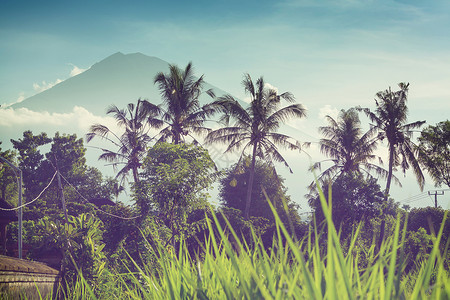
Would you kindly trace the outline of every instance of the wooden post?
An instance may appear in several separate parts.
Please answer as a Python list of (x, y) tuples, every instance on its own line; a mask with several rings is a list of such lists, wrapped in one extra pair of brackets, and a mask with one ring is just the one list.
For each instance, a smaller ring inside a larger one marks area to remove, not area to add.
[(437, 196), (440, 195), (444, 195), (444, 191), (428, 191), (428, 195), (434, 195), (435, 197), (435, 208), (437, 208)]
[(64, 212), (65, 219), (65, 223), (68, 224), (68, 218), (66, 206), (64, 195), (61, 182), (59, 169), (58, 168), (57, 161), (56, 163), (57, 173), (57, 177), (59, 189), (61, 194), (62, 208)]
[(19, 194), (18, 207), (19, 205), (18, 220), (19, 225), (18, 234), (18, 243), (19, 259), (22, 259), (22, 253), (23, 239), (22, 235), (23, 229), (23, 222), (22, 195), (22, 172), (19, 168), (18, 170), (19, 174)]

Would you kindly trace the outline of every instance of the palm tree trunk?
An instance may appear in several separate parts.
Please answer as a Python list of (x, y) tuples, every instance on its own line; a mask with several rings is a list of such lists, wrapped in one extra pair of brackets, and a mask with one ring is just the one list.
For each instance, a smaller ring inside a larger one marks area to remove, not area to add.
[[(389, 196), (391, 182), (392, 180), (393, 171), (394, 151), (394, 145), (389, 144), (389, 159), (388, 174), (385, 193), (385, 201), (387, 201)], [(383, 218), (381, 222), (380, 229), (380, 237), (377, 244), (377, 253), (381, 248), (381, 246), (384, 239), (385, 231), (385, 218)]]
[(386, 186), (385, 195), (385, 200), (387, 200), (389, 195), (392, 178), (393, 172), (394, 151), (394, 145), (389, 145), (389, 160), (388, 173)]
[(139, 183), (139, 178), (138, 169), (137, 167), (133, 167), (133, 170), (132, 168), (134, 182), (135, 184)]
[(250, 170), (249, 181), (246, 198), (245, 215), (245, 219), (249, 221), (249, 213), (251, 201), (252, 190), (254, 178), (255, 168), (256, 155), (257, 143), (253, 144), (252, 159)]

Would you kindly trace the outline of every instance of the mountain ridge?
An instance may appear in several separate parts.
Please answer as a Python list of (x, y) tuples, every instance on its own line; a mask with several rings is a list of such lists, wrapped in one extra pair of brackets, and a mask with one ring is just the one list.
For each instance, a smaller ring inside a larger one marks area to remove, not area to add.
[[(71, 111), (74, 106), (82, 106), (95, 115), (104, 115), (107, 106), (114, 104), (120, 108), (131, 102), (135, 102), (139, 99), (146, 99), (158, 105), (161, 101), (159, 91), (153, 83), (155, 75), (159, 72), (168, 72), (169, 63), (156, 57), (138, 53), (125, 54), (117, 52), (92, 65), (92, 66), (82, 73), (67, 79), (51, 88), (39, 93), (11, 106), (14, 109), (23, 107), (37, 112), (64, 113)], [(205, 89), (213, 88), (217, 95), (226, 94), (222, 90), (206, 82)], [(206, 95), (202, 95), (200, 101), (204, 104), (209, 101)]]

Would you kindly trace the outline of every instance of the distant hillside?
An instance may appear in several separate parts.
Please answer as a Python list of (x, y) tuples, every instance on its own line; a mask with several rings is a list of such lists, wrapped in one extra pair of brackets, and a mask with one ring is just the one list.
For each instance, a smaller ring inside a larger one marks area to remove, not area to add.
[[(153, 83), (153, 79), (158, 72), (168, 72), (168, 62), (139, 53), (125, 54), (118, 52), (93, 65), (91, 68), (80, 74), (64, 81), (51, 88), (12, 106), (14, 108), (26, 107), (31, 110), (40, 112), (44, 111), (61, 113), (71, 111), (74, 105), (83, 107), (97, 115), (104, 115), (107, 106), (114, 104), (121, 108), (130, 102), (134, 102), (139, 98), (146, 99), (158, 105), (161, 101), (158, 89)], [(207, 84), (204, 88), (212, 88), (220, 95), (226, 93), (211, 85)], [(206, 95), (200, 100), (210, 101)], [(201, 72), (197, 70), (196, 75), (201, 76)], [(181, 69), (186, 65), (179, 65)]]

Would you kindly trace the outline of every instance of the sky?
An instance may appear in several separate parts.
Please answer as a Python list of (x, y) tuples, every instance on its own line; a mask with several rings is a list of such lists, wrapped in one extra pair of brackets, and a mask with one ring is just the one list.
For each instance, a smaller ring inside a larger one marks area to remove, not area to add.
[[(1, 0), (0, 7), (0, 104), (16, 102), (33, 95), (87, 69), (95, 63), (116, 52), (129, 53), (140, 52), (182, 66), (192, 61), (198, 73), (204, 74), (207, 81), (242, 99), (246, 97), (240, 83), (244, 73), (249, 73), (255, 78), (263, 75), (266, 81), (279, 90), (292, 92), (298, 101), (308, 108), (308, 119), (290, 123), (299, 130), (299, 137), (317, 141), (320, 137), (317, 131), (318, 126), (325, 125), (324, 116), (328, 114), (335, 116), (340, 109), (358, 105), (375, 108), (374, 94), (391, 86), (394, 90), (399, 82), (410, 82), (409, 104), (409, 121), (424, 120), (430, 125), (449, 119), (450, 107), (450, 2), (445, 0), (421, 1), (295, 0), (273, 1), (117, 1), (39, 1)], [(410, 204), (429, 205), (431, 200), (420, 191), (408, 174), (405, 185), (412, 188), (397, 189), (396, 199), (406, 203), (417, 198), (423, 198)], [(447, 192), (443, 203), (448, 206), (450, 192)], [(288, 184), (295, 185), (294, 179), (287, 178)], [(425, 190), (434, 188), (430, 181)]]

